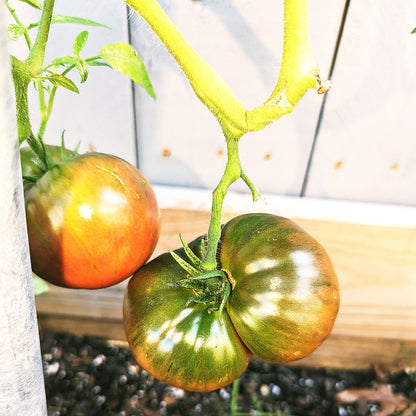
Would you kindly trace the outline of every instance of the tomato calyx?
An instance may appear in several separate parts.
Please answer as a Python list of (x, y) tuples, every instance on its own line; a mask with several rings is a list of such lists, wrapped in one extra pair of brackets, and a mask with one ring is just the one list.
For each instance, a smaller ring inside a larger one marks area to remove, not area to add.
[(32, 175), (23, 175), (22, 177), (24, 185), (27, 184), (34, 184), (47, 172), (57, 165), (68, 161), (78, 155), (79, 142), (74, 150), (66, 149), (64, 137), (65, 131), (63, 131), (61, 137), (61, 146), (52, 146), (45, 144), (41, 137), (30, 136), (27, 138), (27, 142), (33, 154), (31, 157), (31, 161), (36, 169), (36, 174)]
[[(189, 247), (180, 235), (183, 248), (188, 259), (188, 262), (174, 252), (170, 253), (175, 260), (187, 273), (187, 278), (168, 284), (170, 286), (180, 287), (193, 290), (195, 296), (191, 296), (185, 304), (186, 307), (193, 302), (203, 304), (213, 304), (207, 309), (208, 313), (215, 311), (219, 311), (222, 320), (222, 316), (223, 310), (230, 295), (235, 286), (235, 281), (229, 271), (225, 269), (218, 268), (211, 270), (204, 270), (202, 267), (202, 261)], [(201, 242), (200, 252), (205, 254), (206, 246), (206, 239), (202, 237)]]

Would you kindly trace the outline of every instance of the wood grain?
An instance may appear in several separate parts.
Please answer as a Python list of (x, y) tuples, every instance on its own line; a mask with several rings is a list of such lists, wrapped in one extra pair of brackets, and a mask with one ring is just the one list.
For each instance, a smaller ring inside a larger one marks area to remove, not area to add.
[[(331, 256), (338, 274), (341, 288), (341, 304), (339, 314), (331, 335), (313, 355), (302, 361), (302, 365), (323, 366), (338, 368), (366, 368), (376, 363), (390, 369), (403, 365), (416, 365), (416, 228), (387, 227), (298, 218), (294, 220), (321, 242)], [(121, 340), (125, 340), (122, 319), (122, 302), (126, 281), (111, 288), (93, 291), (65, 289), (54, 287), (50, 291), (37, 297), (37, 306), (41, 327), (59, 330), (67, 330), (79, 334), (88, 333)], [(162, 214), (162, 235), (155, 255), (179, 247), (179, 232), (189, 241), (206, 231), (209, 219), (208, 212), (183, 209), (163, 209)], [(234, 213), (224, 213), (223, 221), (232, 217)]]

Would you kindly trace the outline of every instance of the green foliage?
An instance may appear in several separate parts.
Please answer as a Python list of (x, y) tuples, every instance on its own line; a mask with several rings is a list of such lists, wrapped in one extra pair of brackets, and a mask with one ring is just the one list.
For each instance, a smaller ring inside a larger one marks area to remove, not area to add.
[(143, 87), (149, 95), (155, 98), (155, 93), (142, 60), (131, 46), (131, 45), (121, 42), (109, 44), (102, 48), (99, 55), (115, 69), (128, 76), (135, 82), (143, 86)]
[[(9, 5), (9, 0), (5, 0), (6, 6), (15, 22), (8, 26), (8, 36), (10, 41), (15, 41), (24, 36), (29, 52), (27, 59), (22, 61), (12, 56), (13, 76), (16, 88), (19, 143), (24, 143), (30, 136), (42, 138), (51, 115), (57, 88), (62, 87), (72, 92), (79, 93), (79, 89), (76, 83), (67, 75), (74, 69), (79, 73), (81, 83), (87, 82), (89, 74), (89, 67), (103, 66), (113, 68), (127, 76), (140, 85), (155, 99), (155, 93), (142, 59), (129, 44), (121, 42), (105, 45), (98, 54), (89, 57), (81, 56), (89, 37), (89, 32), (85, 30), (81, 31), (74, 39), (72, 47), (73, 55), (69, 55), (55, 58), (47, 65), (43, 64), (44, 55), (49, 32), (50, 24), (72, 24), (109, 29), (109, 27), (93, 20), (79, 17), (53, 14), (53, 2), (49, 0), (44, 0), (43, 11), (40, 20), (29, 24), (24, 24), (18, 16), (15, 9)], [(32, 80), (39, 95), (41, 123), (37, 134), (32, 134), (27, 103), (27, 90)], [(42, 9), (42, 5), (36, 0), (20, 0), (37, 9)], [(32, 40), (30, 34), (33, 29), (38, 29), (36, 33), (36, 40)]]
[(74, 92), (79, 93), (79, 90), (72, 80), (60, 74), (55, 74), (51, 73), (50, 75), (46, 76), (36, 77), (35, 80), (44, 81), (49, 81), (53, 86), (58, 87), (60, 86)]
[(25, 3), (31, 6), (40, 10), (42, 10), (42, 5), (36, 0), (20, 0), (20, 1)]

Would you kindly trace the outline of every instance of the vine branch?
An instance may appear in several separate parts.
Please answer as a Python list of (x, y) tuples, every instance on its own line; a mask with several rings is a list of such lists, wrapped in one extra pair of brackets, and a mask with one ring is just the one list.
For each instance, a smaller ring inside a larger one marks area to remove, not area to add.
[(201, 58), (183, 37), (160, 6), (157, 0), (125, 0), (125, 2), (141, 16), (158, 36), (175, 59), (187, 77), (196, 94), (200, 99), (217, 118), (226, 135), (239, 138), (249, 131), (261, 130), (270, 123), (291, 112), (308, 89), (321, 87), (318, 70), (315, 65), (311, 53), (308, 28), (308, 0), (284, 0), (284, 38), (282, 62), (276, 86), (268, 99), (262, 104), (252, 110), (248, 110), (242, 105), (216, 71)]
[(217, 268), (216, 252), (221, 233), (221, 215), (224, 198), (230, 185), (240, 178), (247, 184), (253, 195), (253, 199), (257, 199), (259, 193), (242, 169), (238, 153), (239, 139), (247, 132), (261, 130), (269, 124), (292, 111), (308, 89), (315, 88), (321, 93), (326, 91), (327, 86), (322, 84), (318, 70), (314, 63), (310, 45), (308, 21), (308, 0), (284, 0), (284, 32), (282, 61), (276, 85), (270, 96), (265, 102), (251, 110), (247, 110), (213, 68), (204, 61), (183, 37), (156, 0), (125, 0), (149, 25), (166, 47), (186, 75), (197, 96), (216, 117), (222, 128), (227, 144), (227, 164), (223, 175), (212, 195), (211, 220), (209, 225), (207, 253), (201, 264), (202, 270), (211, 270)]

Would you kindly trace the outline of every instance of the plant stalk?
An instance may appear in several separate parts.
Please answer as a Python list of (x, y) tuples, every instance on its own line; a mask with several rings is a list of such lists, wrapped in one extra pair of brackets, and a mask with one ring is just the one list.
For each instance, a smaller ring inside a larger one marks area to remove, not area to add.
[[(54, 4), (54, 0), (45, 0), (44, 3), (39, 28), (36, 39), (25, 61), (21, 61), (12, 56), (11, 59), (12, 72), (16, 98), (16, 111), (19, 145), (30, 137), (34, 137), (30, 121), (28, 101), (28, 88), (30, 83), (33, 79), (41, 70), (43, 64), (53, 10)], [(42, 84), (38, 83), (38, 90), (40, 97), (40, 102), (44, 101)], [(30, 38), (28, 43), (28, 47), (31, 45)]]
[(229, 187), (237, 180), (241, 177), (242, 171), (238, 150), (238, 139), (231, 137), (226, 137), (227, 149), (227, 163), (222, 177), (212, 194), (211, 216), (208, 230), (206, 255), (201, 264), (201, 268), (205, 270), (212, 270), (217, 268), (217, 258), (216, 260), (218, 242), (219, 242), (221, 234), (221, 219), (223, 202)]
[(35, 75), (40, 71), (43, 65), (45, 53), (46, 46), (49, 34), (54, 5), (54, 0), (44, 0), (40, 22), (35, 41), (31, 50), (30, 51), (26, 61), (31, 67), (32, 71)]
[(308, 27), (308, 0), (284, 0), (284, 45), (283, 56), (277, 84), (270, 97), (261, 105), (249, 111), (242, 105), (216, 71), (204, 61), (186, 41), (165, 13), (156, 0), (124, 0), (127, 4), (140, 14), (158, 36), (175, 59), (187, 77), (196, 94), (200, 99), (216, 117), (226, 135), (239, 138), (249, 131), (261, 130), (270, 123), (291, 112), (296, 104), (309, 88), (314, 88), (318, 86), (319, 74), (314, 64), (310, 50)]
[(252, 191), (253, 198), (257, 200), (258, 192), (242, 169), (238, 153), (238, 141), (246, 132), (260, 130), (272, 122), (291, 112), (309, 88), (319, 88), (317, 92), (323, 92), (318, 70), (315, 66), (311, 52), (308, 28), (308, 0), (284, 0), (284, 33), (282, 63), (276, 85), (269, 98), (261, 105), (249, 111), (241, 104), (215, 70), (204, 61), (192, 48), (182, 36), (156, 0), (125, 0), (126, 3), (142, 16), (164, 44), (184, 72), (198, 97), (216, 117), (221, 126), (226, 139), (228, 156), (225, 171), (218, 185), (213, 192), (212, 197), (211, 219), (209, 225), (207, 254), (201, 265), (204, 270), (211, 270), (217, 268), (216, 255), (218, 242), (221, 234), (221, 215), (224, 198), (231, 184), (241, 177)]

